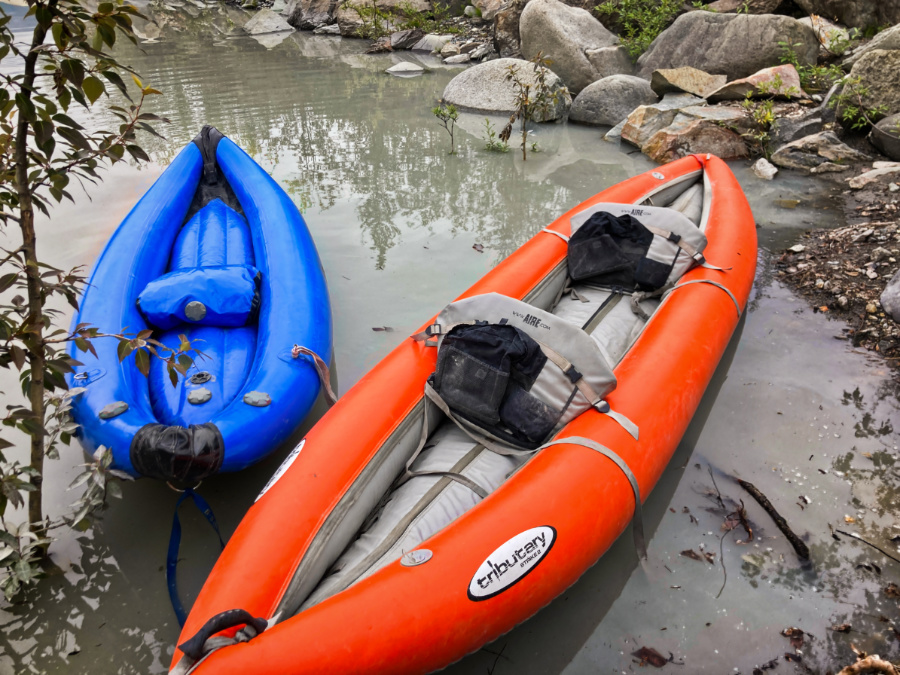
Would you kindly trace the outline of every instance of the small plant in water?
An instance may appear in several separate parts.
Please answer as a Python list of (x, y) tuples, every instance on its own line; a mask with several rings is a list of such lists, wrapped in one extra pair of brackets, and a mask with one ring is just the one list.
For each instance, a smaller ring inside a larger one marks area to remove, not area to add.
[(768, 158), (770, 154), (769, 144), (771, 140), (770, 131), (775, 121), (774, 104), (771, 99), (761, 100), (756, 100), (752, 91), (746, 94), (742, 107), (749, 112), (755, 128), (742, 134), (750, 142), (751, 148), (759, 152)]
[(490, 122), (489, 118), (485, 118), (485, 147), (487, 151), (507, 153), (509, 149), (508, 143), (498, 140), (494, 127)]
[(379, 9), (376, 4), (375, 0), (372, 0), (371, 5), (354, 3), (347, 0), (342, 5), (343, 8), (350, 9), (356, 12), (362, 23), (356, 30), (356, 35), (361, 38), (376, 40), (391, 33), (391, 29), (389, 24), (390, 14)]
[(541, 121), (545, 119), (551, 107), (557, 103), (560, 95), (566, 92), (565, 88), (554, 90), (547, 83), (548, 76), (551, 72), (548, 67), (550, 63), (540, 51), (530, 61), (535, 78), (526, 78), (515, 63), (507, 67), (507, 79), (513, 83), (515, 95), (515, 108), (499, 137), (502, 142), (507, 143), (512, 133), (512, 127), (517, 119), (521, 120), (521, 136), (523, 161), (527, 161), (527, 121)]
[(442, 101), (439, 101), (439, 105), (432, 109), (432, 113), (447, 131), (450, 137), (451, 149), (449, 154), (455, 154), (454, 136), (455, 124), (458, 118), (459, 114), (456, 108), (453, 104), (446, 104)]

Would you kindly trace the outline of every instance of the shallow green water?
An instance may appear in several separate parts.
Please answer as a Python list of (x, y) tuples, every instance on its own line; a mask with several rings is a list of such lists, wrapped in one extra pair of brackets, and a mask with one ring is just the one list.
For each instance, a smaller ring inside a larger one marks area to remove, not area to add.
[[(897, 652), (877, 615), (897, 618), (896, 604), (886, 606), (878, 588), (895, 579), (892, 569), (857, 545), (832, 540), (826, 525), (844, 526), (844, 514), (862, 516), (863, 532), (889, 546), (895, 490), (893, 435), (870, 432), (897, 422), (897, 402), (882, 365), (834, 340), (842, 326), (812, 312), (770, 278), (764, 251), (755, 300), (680, 450), (647, 506), (651, 560), (640, 568), (625, 537), (563, 597), (505, 637), (451, 668), (454, 673), (626, 672), (637, 667), (629, 654), (644, 644), (687, 661), (686, 672), (744, 672), (790, 649), (779, 630), (795, 624), (816, 635), (809, 658), (817, 669), (834, 659), (852, 662), (849, 641), (884, 654)], [(123, 164), (109, 171), (103, 184), (58, 209), (42, 228), (42, 256), (57, 266), (90, 265), (121, 218), (203, 123), (213, 124), (247, 150), (289, 193), (305, 214), (327, 273), (334, 314), (337, 381), (342, 394), (395, 345), (557, 215), (597, 191), (652, 166), (639, 152), (602, 142), (598, 130), (563, 124), (541, 127), (536, 134), (542, 151), (524, 161), (517, 155), (484, 152), (480, 117), (465, 116), (456, 135), (457, 155), (448, 156), (449, 138), (429, 112), (455, 71), (438, 66), (422, 78), (396, 79), (382, 72), (402, 55), (364, 56), (361, 42), (296, 33), (269, 49), (248, 37), (226, 39), (210, 25), (229, 28), (222, 12), (187, 3), (181, 16), (169, 13), (162, 40), (121, 51), (147, 82), (164, 92), (153, 109), (172, 121), (162, 129), (168, 140), (146, 142), (154, 163), (139, 170)], [(164, 673), (178, 630), (168, 602), (163, 569), (175, 494), (155, 483), (140, 481), (87, 533), (66, 535), (51, 549), (58, 570), (20, 605), (0, 608), (0, 673)], [(773, 184), (757, 180), (743, 163), (734, 166), (755, 210), (762, 246), (778, 252), (811, 224), (837, 225), (837, 216), (822, 183), (782, 173)], [(723, 496), (745, 500), (763, 543), (736, 544), (732, 534), (723, 541), (728, 582), (717, 600), (723, 569), (679, 556), (681, 550), (703, 546), (718, 553), (723, 516), (706, 495), (713, 486), (706, 467), (713, 466)], [(282, 457), (283, 451), (240, 475), (218, 477), (202, 486), (226, 534), (230, 533)], [(200, 516), (186, 509), (179, 583), (189, 603), (196, 595), (217, 554), (217, 543)], [(778, 531), (726, 476), (736, 474), (758, 483), (799, 531), (808, 532), (816, 567), (803, 571)], [(47, 484), (57, 513), (76, 496), (63, 490), (82, 459), (74, 448), (48, 467)], [(831, 634), (826, 626), (846, 621), (863, 627), (864, 635)], [(883, 565), (884, 578), (854, 567), (858, 558)], [(777, 208), (774, 199), (800, 199), (797, 209)], [(813, 502), (803, 509), (795, 503), (803, 493)]]

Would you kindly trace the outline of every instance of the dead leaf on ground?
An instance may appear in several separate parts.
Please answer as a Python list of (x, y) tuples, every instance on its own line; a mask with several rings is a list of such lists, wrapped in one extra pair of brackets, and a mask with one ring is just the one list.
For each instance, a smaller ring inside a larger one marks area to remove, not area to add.
[(831, 630), (836, 632), (847, 633), (851, 631), (851, 624), (846, 624), (835, 625), (831, 626)]
[(681, 551), (680, 555), (700, 562), (704, 561), (703, 557), (692, 549)]
[(640, 649), (632, 653), (632, 655), (640, 659), (641, 665), (648, 664), (661, 669), (669, 661), (664, 656), (654, 649), (645, 646)]
[(478, 252), (480, 253), (484, 251), (484, 246), (479, 243), (475, 243), (472, 248)]
[(804, 635), (805, 635), (804, 631), (795, 627), (790, 627), (782, 630), (782, 635), (789, 638), (792, 647), (799, 649), (803, 644)]
[(394, 328), (387, 326), (375, 326), (377, 327), (372, 327), (372, 330), (376, 332), (394, 332)]
[(900, 588), (895, 583), (891, 583), (883, 590), (888, 597), (896, 599), (900, 599)]
[(856, 521), (857, 520), (853, 517), (849, 516), (845, 516), (844, 519), (846, 523), (851, 524), (855, 523)]
[(715, 565), (715, 558), (716, 554), (711, 552), (704, 552), (704, 556), (709, 563)]
[(784, 659), (789, 662), (802, 662), (802, 656), (797, 654), (785, 653), (784, 655)]

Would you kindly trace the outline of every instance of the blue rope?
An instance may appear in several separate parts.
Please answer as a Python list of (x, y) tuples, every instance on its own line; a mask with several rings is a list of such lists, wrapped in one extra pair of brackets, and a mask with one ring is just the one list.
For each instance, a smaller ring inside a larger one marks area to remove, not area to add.
[(178, 514), (178, 509), (186, 498), (190, 497), (198, 509), (205, 517), (215, 531), (223, 550), (225, 546), (217, 522), (211, 508), (207, 502), (192, 489), (187, 488), (176, 503), (168, 549), (166, 571), (166, 577), (171, 604), (178, 620), (180, 627), (184, 626), (187, 614), (180, 600), (177, 587), (177, 568), (181, 537), (181, 526)]

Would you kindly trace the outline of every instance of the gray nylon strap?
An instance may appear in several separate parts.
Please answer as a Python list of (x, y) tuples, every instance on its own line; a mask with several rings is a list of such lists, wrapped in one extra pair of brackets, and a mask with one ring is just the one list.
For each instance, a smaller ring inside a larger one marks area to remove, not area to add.
[(671, 239), (673, 233), (652, 226), (644, 225), (645, 228), (654, 234), (662, 237), (672, 242), (686, 253), (692, 258), (702, 257), (698, 250), (688, 243), (682, 238), (680, 238), (676, 241)]
[(621, 413), (609, 409), (607, 410), (598, 410), (603, 414), (609, 417), (615, 421), (628, 433), (637, 441), (639, 438), (639, 427), (626, 416)]
[(473, 440), (483, 445), (488, 449), (502, 456), (510, 456), (519, 457), (532, 455), (536, 450), (526, 450), (513, 448), (501, 444), (502, 442), (492, 436), (488, 436), (484, 434), (476, 432), (465, 424), (454, 415), (447, 404), (433, 388), (431, 385), (426, 382), (425, 389), (425, 395), (450, 419), (465, 433)]
[(742, 311), (738, 302), (732, 291), (720, 283), (712, 280), (704, 279), (697, 279), (680, 283), (669, 289), (663, 293), (663, 297), (667, 296), (670, 292), (687, 285), (699, 283), (705, 283), (716, 287), (726, 292), (733, 302), (737, 312), (738, 317), (742, 316)]
[(546, 227), (542, 228), (541, 232), (544, 232), (552, 234), (560, 238), (564, 241), (568, 243), (570, 238), (570, 237)]
[(440, 476), (448, 478), (466, 487), (483, 499), (490, 493), (474, 481), (463, 474), (450, 471), (430, 470), (428, 471), (409, 471), (407, 474), (408, 477), (422, 476)]
[(297, 358), (301, 354), (309, 356), (313, 359), (314, 365), (322, 385), (324, 395), (330, 407), (337, 402), (337, 397), (330, 384), (330, 371), (327, 365), (320, 356), (308, 348), (294, 344), (291, 354), (293, 358)]
[(634, 494), (635, 505), (632, 522), (634, 545), (640, 557), (646, 560), (647, 554), (643, 529), (642, 506), (639, 486), (636, 477), (624, 461), (615, 452), (593, 440), (582, 437), (567, 437), (546, 443), (541, 449), (554, 445), (567, 444), (580, 445), (596, 451), (611, 460), (624, 474), (630, 483)]

